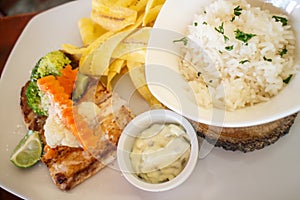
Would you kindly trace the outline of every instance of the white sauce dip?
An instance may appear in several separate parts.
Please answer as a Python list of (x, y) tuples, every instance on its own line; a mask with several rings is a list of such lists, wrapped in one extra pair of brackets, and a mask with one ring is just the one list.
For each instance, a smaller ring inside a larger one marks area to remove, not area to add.
[(174, 178), (182, 171), (186, 164), (189, 158), (191, 147), (189, 138), (187, 134), (184, 129), (180, 126), (175, 124), (154, 124), (142, 132), (137, 138), (134, 143), (130, 156), (134, 172), (142, 179), (150, 183), (160, 183), (168, 181)]

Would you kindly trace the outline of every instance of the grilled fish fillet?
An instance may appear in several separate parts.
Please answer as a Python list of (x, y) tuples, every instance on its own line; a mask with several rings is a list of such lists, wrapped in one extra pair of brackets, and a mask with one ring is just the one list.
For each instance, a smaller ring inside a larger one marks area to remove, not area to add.
[[(26, 126), (30, 130), (40, 131), (39, 132), (45, 146), (41, 160), (48, 168), (52, 179), (59, 189), (64, 190), (69, 190), (73, 188), (98, 172), (106, 166), (103, 162), (95, 158), (95, 155), (91, 155), (90, 151), (87, 151), (82, 148), (78, 147), (58, 146), (54, 148), (50, 148), (47, 144), (44, 135), (44, 127), (47, 117), (43, 117), (36, 115), (28, 105), (26, 95), (26, 88), (29, 82), (23, 86), (21, 91), (20, 104)], [(121, 103), (115, 110), (102, 110), (107, 113), (101, 117), (101, 121), (97, 124), (97, 128), (107, 135), (109, 140), (106, 143), (99, 147), (102, 153), (115, 159), (117, 142), (123, 129), (133, 117), (133, 115), (127, 107)], [(122, 101), (117, 97), (113, 97), (111, 93), (107, 91), (105, 87), (100, 83), (94, 81), (80, 101), (82, 102), (93, 100), (95, 104), (104, 109), (110, 106), (115, 101)]]

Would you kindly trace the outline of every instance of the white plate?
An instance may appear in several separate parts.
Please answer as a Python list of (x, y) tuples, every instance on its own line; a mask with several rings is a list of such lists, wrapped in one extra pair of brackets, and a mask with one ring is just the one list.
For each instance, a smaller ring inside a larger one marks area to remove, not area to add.
[[(202, 7), (208, 4), (214, 0), (205, 1), (193, 0), (184, 1), (178, 0), (174, 0), (166, 2), (157, 19), (153, 30), (150, 37), (149, 48), (146, 59), (146, 77), (150, 90), (155, 97), (171, 109), (193, 120), (212, 125), (228, 127), (239, 127), (255, 125), (269, 122), (283, 117), (299, 111), (300, 109), (300, 95), (298, 87), (300, 80), (299, 72), (283, 91), (266, 103), (261, 103), (257, 105), (234, 111), (225, 111), (221, 109), (205, 109), (197, 105), (193, 92), (188, 84), (180, 74), (178, 67), (180, 51), (179, 45), (172, 42), (181, 38), (186, 34), (188, 24), (192, 24), (194, 16)], [(300, 0), (281, 1), (273, 0), (265, 0), (265, 2), (269, 2), (289, 13), (296, 32), (297, 41), (297, 49), (300, 49)], [(276, 13), (281, 11), (262, 2), (264, 0), (251, 0), (251, 4), (269, 9)], [(300, 56), (297, 54), (297, 63), (300, 64)]]
[(60, 199), (89, 199), (93, 200), (97, 199), (148, 200), (158, 199), (163, 200), (176, 199), (239, 200), (268, 199), (279, 200), (284, 199), (295, 200), (300, 198), (300, 153), (300, 119), (298, 118), (290, 133), (271, 146), (259, 151), (251, 153), (229, 152), (216, 148), (204, 159), (199, 161), (192, 175), (186, 182), (176, 189), (165, 192), (157, 193), (145, 192), (137, 189), (126, 181), (119, 171), (107, 168), (69, 192), (63, 192), (56, 188), (51, 179), (45, 166), (41, 163), (31, 169), (18, 169), (9, 161), (9, 157), (14, 147), (25, 134), (23, 119), (19, 107), (19, 95), (21, 86), (28, 80), (30, 71), (38, 59), (47, 52), (60, 48), (62, 43), (81, 44), (77, 24), (79, 17), (88, 17), (91, 9), (90, 0), (83, 0), (69, 3), (41, 14), (32, 19), (20, 37), (11, 54), (2, 75), (0, 87), (1, 97), (0, 102), (0, 186), (23, 198), (36, 200), (45, 199), (53, 200)]

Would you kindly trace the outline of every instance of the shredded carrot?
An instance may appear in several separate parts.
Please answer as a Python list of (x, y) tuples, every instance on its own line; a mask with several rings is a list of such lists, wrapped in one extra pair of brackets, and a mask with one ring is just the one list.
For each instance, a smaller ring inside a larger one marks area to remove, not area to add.
[(85, 149), (90, 148), (96, 147), (98, 139), (93, 133), (93, 132), (89, 127), (87, 123), (80, 116), (77, 111), (78, 110), (74, 111), (73, 106), (73, 102), (70, 98), (73, 89), (73, 85), (75, 81), (77, 73), (77, 70), (72, 70), (71, 66), (66, 66), (62, 72), (62, 75), (58, 77), (51, 75), (43, 77), (37, 80), (37, 83), (40, 90), (49, 96), (53, 106), (55, 106), (57, 113), (61, 120), (64, 124), (74, 135)]

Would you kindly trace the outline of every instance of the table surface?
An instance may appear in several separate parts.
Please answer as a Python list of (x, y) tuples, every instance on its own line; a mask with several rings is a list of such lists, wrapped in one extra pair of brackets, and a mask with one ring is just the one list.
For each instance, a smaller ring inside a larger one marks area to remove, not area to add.
[[(24, 28), (31, 18), (37, 14), (38, 13), (27, 13), (27, 14), (5, 17), (0, 17), (0, 70), (0, 74), (2, 74), (2, 72), (8, 57), (14, 45), (21, 33)], [(0, 199), (7, 200), (20, 200), (20, 198), (8, 192), (1, 188), (0, 189)]]

